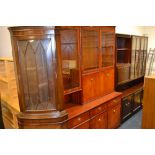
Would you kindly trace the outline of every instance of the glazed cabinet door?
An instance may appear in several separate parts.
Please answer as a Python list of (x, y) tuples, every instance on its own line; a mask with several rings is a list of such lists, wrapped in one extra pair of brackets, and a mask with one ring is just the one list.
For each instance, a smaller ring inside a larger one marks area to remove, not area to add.
[(115, 33), (113, 32), (104, 32), (102, 29), (101, 32), (101, 46), (102, 60), (101, 58), (102, 62), (102, 67), (106, 67), (113, 66), (114, 64), (114, 60), (115, 44)]
[(30, 38), (23, 40), (18, 40), (17, 43), (18, 52), (19, 64), (20, 64), (18, 67), (21, 73), (20, 78), (20, 83), (22, 88), (23, 98), (20, 99), (23, 99), (25, 103), (25, 108), (24, 106), (25, 111), (49, 110), (55, 109), (56, 98), (55, 97), (55, 90), (56, 84), (55, 69), (56, 69), (54, 48), (55, 44), (54, 39), (54, 34), (53, 34), (48, 38), (38, 38), (31, 40)]
[(95, 69), (98, 69), (99, 67), (99, 28), (88, 28), (82, 27), (81, 34), (81, 42), (82, 58), (82, 65), (83, 71), (87, 71)]
[(79, 56), (79, 30), (74, 28), (75, 29), (71, 28), (65, 29), (66, 28), (58, 30), (57, 31), (57, 42), (58, 48), (61, 52), (62, 60), (62, 71), (63, 77), (64, 91), (67, 92), (70, 90), (71, 91), (79, 88), (80, 86), (80, 81)]
[(130, 95), (122, 99), (122, 121), (126, 119), (127, 117), (131, 116), (132, 112), (132, 107), (133, 95)]
[(83, 75), (82, 81), (83, 85), (83, 102), (86, 102), (96, 98), (99, 97), (100, 93), (100, 89), (99, 86), (100, 88), (99, 74), (98, 72), (96, 73), (91, 74)]
[(133, 112), (134, 112), (140, 108), (142, 104), (141, 101), (142, 91), (139, 91), (135, 93), (133, 99)]
[(100, 93), (102, 97), (104, 95), (110, 93), (114, 91), (114, 68), (106, 68), (108, 69), (104, 69), (104, 70), (100, 72)]
[(117, 128), (120, 124), (120, 117), (121, 105), (120, 104), (108, 110), (108, 128), (111, 129)]
[(106, 129), (107, 127), (107, 112), (105, 112), (101, 114), (96, 116), (90, 120), (90, 128), (93, 129)]

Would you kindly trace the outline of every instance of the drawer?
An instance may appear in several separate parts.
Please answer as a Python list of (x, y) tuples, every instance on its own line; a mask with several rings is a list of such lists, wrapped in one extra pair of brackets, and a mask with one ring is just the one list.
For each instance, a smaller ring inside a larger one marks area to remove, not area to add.
[(110, 108), (116, 106), (116, 105), (121, 103), (121, 97), (118, 97), (112, 100), (108, 103), (108, 108)]
[(86, 112), (68, 121), (68, 128), (72, 128), (82, 123), (83, 122), (84, 122), (89, 119), (89, 112)]
[(107, 104), (103, 104), (91, 110), (90, 111), (90, 117), (94, 117), (94, 116), (107, 110)]
[(89, 129), (89, 121), (87, 121), (75, 127), (74, 129)]

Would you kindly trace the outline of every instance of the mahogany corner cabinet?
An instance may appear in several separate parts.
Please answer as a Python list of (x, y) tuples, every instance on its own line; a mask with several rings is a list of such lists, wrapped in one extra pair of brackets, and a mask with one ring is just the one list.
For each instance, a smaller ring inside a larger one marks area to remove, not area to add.
[(15, 64), (15, 69), (17, 84), (17, 89), (19, 101), (20, 111), (17, 115), (19, 128), (65, 128), (88, 129), (96, 129), (117, 128), (120, 124), (121, 100), (122, 93), (114, 92), (115, 70), (115, 26), (63, 26), (47, 27), (33, 26), (23, 27), (10, 27), (9, 29), (11, 37), (13, 52), (13, 56)]

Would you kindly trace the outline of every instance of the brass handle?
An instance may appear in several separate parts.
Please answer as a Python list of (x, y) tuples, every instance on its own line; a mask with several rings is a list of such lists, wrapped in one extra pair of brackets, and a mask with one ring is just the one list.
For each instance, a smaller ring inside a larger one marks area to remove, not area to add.
[(78, 121), (81, 121), (81, 118), (78, 118)]
[(113, 100), (114, 104), (115, 103), (119, 102), (117, 100)]

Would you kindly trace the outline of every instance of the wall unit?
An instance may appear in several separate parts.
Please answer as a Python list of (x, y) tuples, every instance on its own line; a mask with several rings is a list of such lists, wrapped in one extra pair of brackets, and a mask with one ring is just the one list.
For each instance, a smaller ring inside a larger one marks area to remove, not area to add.
[(123, 93), (122, 102), (121, 121), (123, 122), (139, 110), (142, 106), (143, 85), (144, 76), (145, 74), (146, 62), (147, 50), (148, 38), (144, 36), (136, 36), (117, 34), (116, 37), (116, 79), (115, 84), (116, 90), (121, 92)]
[[(115, 50), (115, 28), (113, 27), (82, 27), (81, 30), (81, 43), (82, 63), (82, 77), (83, 99), (83, 103), (85, 103), (112, 92), (114, 91), (114, 78)], [(111, 83), (107, 82), (109, 81), (113, 82)]]
[(12, 40), (13, 54), (15, 62), (15, 68), (17, 75), (17, 85), (20, 109), (20, 113), (17, 115), (19, 128), (76, 128), (80, 129), (85, 128), (117, 128), (120, 123), (121, 99), (121, 93), (116, 92), (114, 91), (115, 71), (115, 27), (109, 26), (101, 26), (91, 27), (87, 26), (83, 27), (77, 26), (58, 26), (54, 27), (15, 27), (9, 28)]

